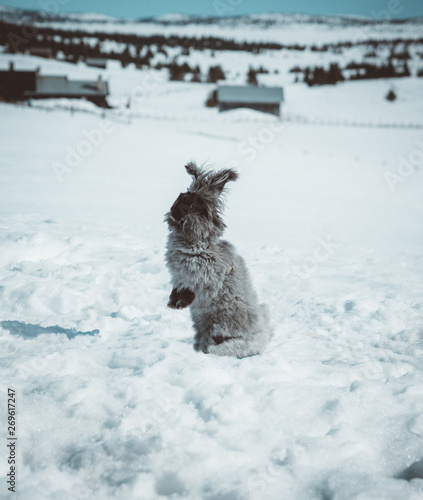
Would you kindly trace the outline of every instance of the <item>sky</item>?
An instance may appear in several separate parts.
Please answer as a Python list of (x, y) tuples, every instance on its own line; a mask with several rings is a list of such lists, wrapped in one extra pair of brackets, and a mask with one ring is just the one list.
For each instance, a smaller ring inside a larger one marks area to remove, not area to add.
[(278, 0), (157, 0), (153, 1), (137, 0), (9, 0), (4, 1), (0, 0), (0, 5), (53, 12), (95, 12), (122, 18), (141, 18), (160, 15), (171, 12), (209, 16), (232, 16), (251, 13), (264, 12), (294, 12), (331, 15), (341, 14), (346, 15), (359, 15), (374, 18), (402, 18), (423, 16), (423, 0)]

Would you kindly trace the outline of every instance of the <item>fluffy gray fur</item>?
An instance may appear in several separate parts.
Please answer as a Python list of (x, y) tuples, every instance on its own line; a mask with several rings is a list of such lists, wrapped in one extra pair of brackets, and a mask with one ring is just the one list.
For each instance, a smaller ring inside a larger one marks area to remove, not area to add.
[(173, 287), (168, 306), (175, 309), (181, 309), (189, 306), (195, 332), (194, 349), (206, 353), (241, 358), (262, 353), (272, 334), (266, 307), (259, 304), (247, 269), (243, 259), (237, 254), (233, 245), (221, 239), (225, 226), (221, 218), (223, 207), (222, 195), (226, 183), (237, 179), (238, 175), (234, 170), (226, 169), (215, 172), (198, 167), (192, 162), (185, 167), (193, 179), (188, 191), (181, 194), (165, 217), (169, 230), (166, 259)]

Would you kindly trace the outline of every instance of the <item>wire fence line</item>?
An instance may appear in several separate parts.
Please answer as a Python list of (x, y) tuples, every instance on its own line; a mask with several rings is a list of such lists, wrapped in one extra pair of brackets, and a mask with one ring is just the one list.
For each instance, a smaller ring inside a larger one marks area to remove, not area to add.
[[(47, 105), (38, 102), (31, 104), (30, 108), (51, 112), (58, 111), (66, 111), (72, 114), (77, 113), (91, 114), (104, 119), (106, 118), (122, 124), (130, 124), (134, 120), (177, 121), (212, 122), (217, 120), (236, 123), (242, 122), (263, 123), (275, 123), (277, 117), (268, 118), (263, 114), (256, 113), (228, 114), (206, 113), (202, 110), (189, 112), (178, 112), (149, 109), (113, 108), (109, 109), (101, 108), (89, 108), (72, 104), (54, 103)], [(291, 113), (282, 113), (280, 120), (289, 124), (346, 127), (392, 129), (423, 129), (423, 122), (409, 122), (396, 119), (378, 119), (374, 118), (364, 119), (339, 117), (335, 118), (302, 115)], [(28, 103), (18, 103), (19, 107), (28, 107)]]
[(337, 126), (367, 128), (388, 128), (411, 129), (423, 129), (423, 122), (410, 122), (400, 121), (396, 119), (385, 120), (381, 119), (371, 119), (363, 120), (357, 119), (335, 118), (311, 117), (288, 113), (283, 116), (283, 120), (284, 120), (290, 123), (294, 123), (310, 125)]

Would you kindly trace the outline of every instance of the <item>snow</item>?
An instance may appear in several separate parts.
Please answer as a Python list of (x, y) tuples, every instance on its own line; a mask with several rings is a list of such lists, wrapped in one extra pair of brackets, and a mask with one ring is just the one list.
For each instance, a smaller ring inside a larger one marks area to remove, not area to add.
[[(254, 24), (246, 26), (239, 22), (226, 20), (222, 23), (206, 25), (193, 23), (181, 25), (177, 24), (158, 24), (153, 22), (143, 22), (139, 23), (130, 21), (118, 24), (112, 23), (98, 23), (92, 22), (88, 23), (60, 22), (43, 22), (41, 26), (48, 26), (56, 29), (71, 30), (83, 30), (87, 32), (121, 33), (145, 36), (160, 34), (167, 36), (174, 35), (192, 37), (206, 36), (253, 42), (272, 42), (284, 44), (295, 44), (299, 43), (309, 45), (315, 44), (336, 43), (346, 41), (366, 41), (370, 39), (377, 39), (390, 40), (404, 37), (417, 39), (421, 37), (421, 25), (414, 23), (402, 25), (388, 25), (384, 23), (368, 26), (332, 26), (324, 24), (313, 23), (307, 24), (294, 22), (281, 27), (277, 25), (264, 28)], [(301, 29), (301, 37), (297, 34)]]
[(190, 20), (191, 16), (179, 13), (167, 13), (162, 15), (156, 16), (154, 18), (155, 21), (167, 22), (171, 23), (180, 22), (185, 22)]
[[(161, 34), (167, 36), (175, 35), (193, 37), (209, 36), (240, 41), (259, 42), (274, 42), (284, 44), (322, 45), (329, 43), (376, 40), (392, 40), (404, 38), (420, 39), (421, 35), (423, 18), (411, 18), (399, 23), (392, 23), (390, 19), (377, 19), (373, 17), (345, 16), (316, 16), (297, 13), (268, 13), (245, 15), (239, 15), (243, 6), (216, 3), (216, 16), (212, 18), (193, 16), (175, 13), (165, 14), (152, 19), (118, 19), (99, 14), (81, 13), (56, 13), (53, 18), (49, 17), (49, 13), (45, 12), (46, 16), (41, 19), (33, 20), (33, 12), (7, 8), (0, 11), (1, 18), (9, 22), (20, 22), (24, 20), (43, 27), (50, 27), (61, 30), (81, 30), (88, 33), (100, 32), (133, 34), (143, 36)], [(221, 15), (222, 11), (232, 14), (226, 17)]]
[(106, 22), (118, 22), (119, 20), (114, 17), (102, 14), (95, 12), (85, 12), (81, 13), (66, 13), (66, 17), (76, 22), (97, 22), (101, 23)]
[[(423, 479), (415, 477), (408, 481), (396, 477), (422, 457), (423, 333), (422, 177), (423, 149), (421, 128), (380, 128), (379, 124), (421, 123), (423, 100), (419, 78), (352, 83), (311, 89), (285, 81), (287, 121), (247, 109), (220, 114), (203, 106), (212, 85), (168, 82), (164, 72), (148, 72), (112, 65), (101, 74), (110, 81), (113, 100), (123, 103), (131, 96), (131, 108), (104, 112), (88, 103), (57, 100), (34, 102), (32, 107), (1, 104), (0, 187), (0, 379), (3, 387), (15, 387), (18, 397), (18, 499), (149, 499), (169, 498), (217, 500), (255, 499), (423, 499)], [(191, 159), (220, 166), (237, 166), (241, 179), (230, 188), (225, 216), (226, 236), (246, 259), (261, 300), (269, 304), (276, 333), (265, 355), (239, 360), (195, 353), (189, 312), (166, 309), (170, 286), (163, 256), (167, 230), (162, 217), (190, 181), (182, 166)], [(12, 58), (17, 69), (41, 63), (42, 73), (59, 74), (65, 69), (70, 78), (95, 77), (101, 70), (61, 62), (0, 54), (1, 68)], [(69, 166), (66, 155), (78, 151), (91, 151)], [(398, 100), (390, 104), (383, 98), (394, 83)], [(5, 405), (0, 405), (0, 421), (6, 422)], [(1, 472), (6, 471), (6, 453), (1, 454)], [(295, 116), (324, 122), (301, 123)], [(344, 126), (352, 119), (362, 126)]]

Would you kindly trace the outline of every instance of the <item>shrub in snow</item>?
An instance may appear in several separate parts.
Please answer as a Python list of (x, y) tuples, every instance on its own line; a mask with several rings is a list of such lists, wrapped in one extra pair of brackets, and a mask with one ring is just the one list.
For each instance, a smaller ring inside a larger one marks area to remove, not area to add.
[(392, 102), (392, 101), (396, 100), (397, 97), (395, 92), (391, 89), (385, 97), (386, 99), (387, 100)]
[(250, 86), (251, 85), (257, 86), (258, 84), (257, 77), (257, 73), (254, 69), (250, 67), (247, 76), (247, 82)]

